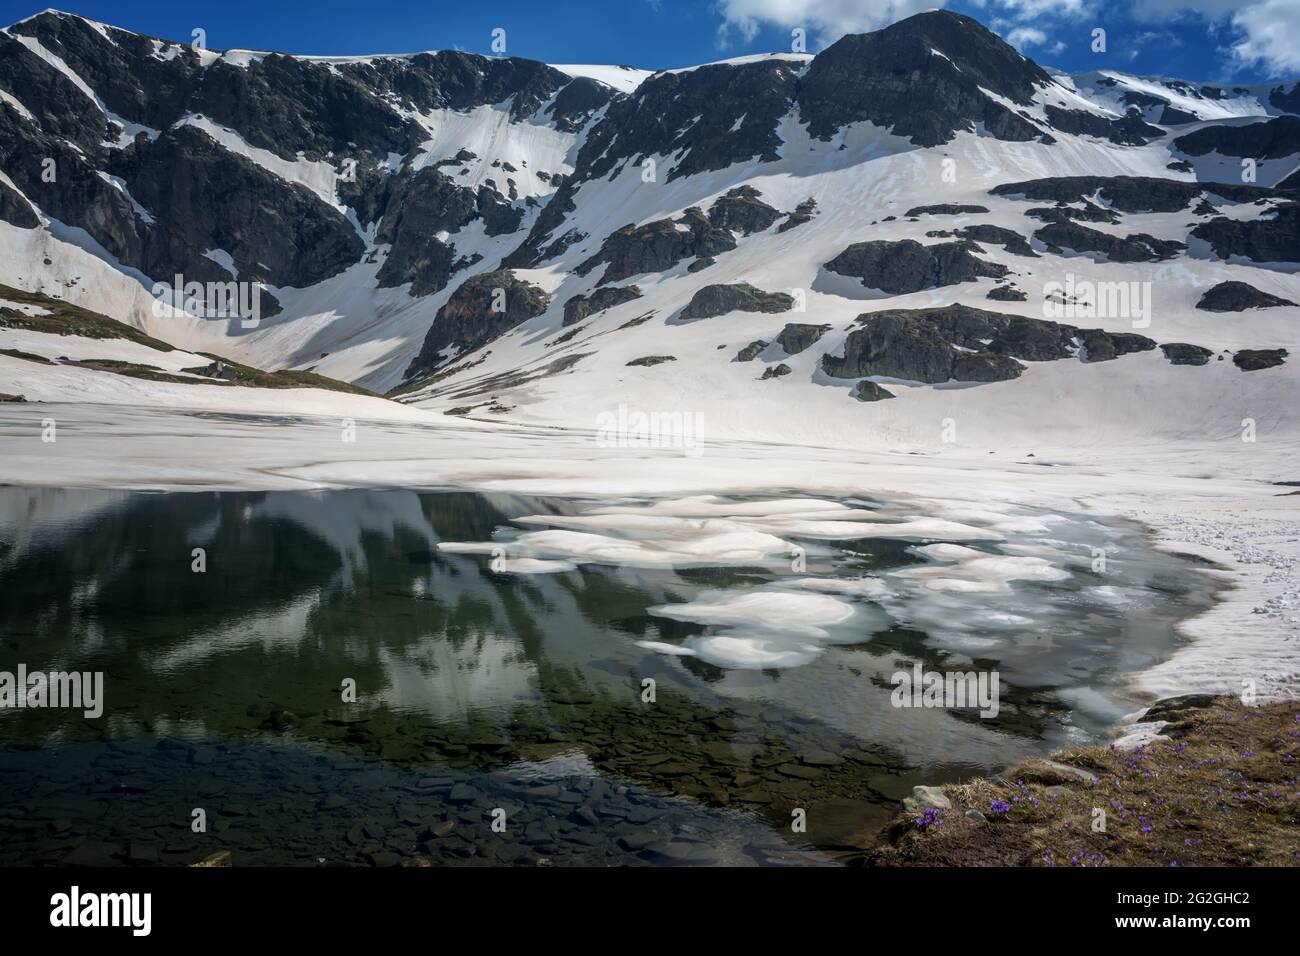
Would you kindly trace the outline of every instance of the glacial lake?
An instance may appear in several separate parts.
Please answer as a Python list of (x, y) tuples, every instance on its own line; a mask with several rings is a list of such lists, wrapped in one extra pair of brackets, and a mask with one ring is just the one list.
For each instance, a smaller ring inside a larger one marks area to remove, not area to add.
[[(347, 490), (313, 492), (153, 493), (0, 487), (0, 671), (102, 672), (103, 716), (52, 708), (0, 709), (0, 865), (187, 865), (226, 850), (237, 865), (851, 865), (913, 787), (998, 772), (1028, 756), (1103, 738), (1121, 715), (1137, 708), (1126, 683), (1179, 645), (1174, 625), (1210, 606), (1213, 586), (1187, 559), (1152, 550), (1140, 525), (1090, 516), (861, 497), (834, 501), (794, 493), (746, 498), (575, 500), (455, 491)], [(999, 709), (895, 707), (892, 674), (924, 670), (998, 672)]]

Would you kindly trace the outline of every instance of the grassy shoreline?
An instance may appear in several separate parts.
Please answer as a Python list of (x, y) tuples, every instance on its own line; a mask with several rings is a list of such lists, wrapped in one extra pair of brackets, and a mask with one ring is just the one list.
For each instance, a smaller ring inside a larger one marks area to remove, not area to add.
[(1300, 700), (1249, 708), (1236, 698), (1195, 695), (1156, 703), (1143, 719), (1168, 721), (1161, 733), (1170, 736), (1130, 751), (1106, 746), (1067, 749), (1050, 761), (1030, 760), (995, 779), (981, 779), (940, 788), (949, 805), (905, 812), (884, 831), (881, 844), (866, 853), (862, 863), (875, 866), (1183, 866), (1300, 865)]

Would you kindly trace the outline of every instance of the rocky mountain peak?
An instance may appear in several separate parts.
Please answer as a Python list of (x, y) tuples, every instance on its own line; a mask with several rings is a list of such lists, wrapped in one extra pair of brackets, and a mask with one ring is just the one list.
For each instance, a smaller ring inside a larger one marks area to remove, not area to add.
[(1042, 133), (1033, 124), (988, 95), (987, 91), (1028, 106), (1037, 90), (1054, 83), (1048, 74), (977, 22), (955, 13), (936, 11), (917, 15), (872, 33), (845, 36), (815, 57), (798, 91), (802, 117), (815, 137), (828, 138), (846, 124), (866, 120), (889, 128), (920, 146), (933, 146), (949, 141), (956, 131), (981, 123), (995, 137), (1013, 140), (1031, 140)]

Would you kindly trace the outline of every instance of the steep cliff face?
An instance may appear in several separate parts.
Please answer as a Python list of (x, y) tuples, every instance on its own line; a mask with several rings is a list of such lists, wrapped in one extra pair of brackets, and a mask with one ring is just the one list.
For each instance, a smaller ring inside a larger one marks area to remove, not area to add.
[[(438, 111), (492, 110), (504, 103), (506, 123), (522, 124), (547, 105), (546, 121), (571, 139), (612, 94), (606, 88), (532, 61), (443, 53), (342, 62), (236, 51), (221, 53), (151, 38), (49, 10), (0, 34), (0, 168), (45, 215), (85, 232), (121, 265), (160, 281), (179, 273), (202, 280), (229, 276), (209, 258), (214, 251), (230, 256), (238, 278), (297, 288), (317, 284), (360, 262), (367, 253), (369, 230), (377, 229), (394, 257), (382, 278), (387, 285), (410, 283), (417, 297), (443, 289), (456, 263), (470, 260), (444, 236), (483, 218), (492, 237), (513, 232), (539, 200), (524, 196), (503, 175), (458, 182), (424, 167), (439, 133), (428, 117)], [(400, 209), (409, 208), (404, 229)]]

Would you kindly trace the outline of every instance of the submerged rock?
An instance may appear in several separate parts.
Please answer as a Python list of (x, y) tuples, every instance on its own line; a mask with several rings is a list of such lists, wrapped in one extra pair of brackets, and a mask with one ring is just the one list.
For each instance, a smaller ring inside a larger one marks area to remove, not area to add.
[(945, 795), (941, 789), (936, 787), (915, 786), (910, 797), (904, 798), (903, 803), (905, 809), (909, 812), (919, 812), (926, 809), (936, 809), (947, 810), (952, 808), (951, 800)]

